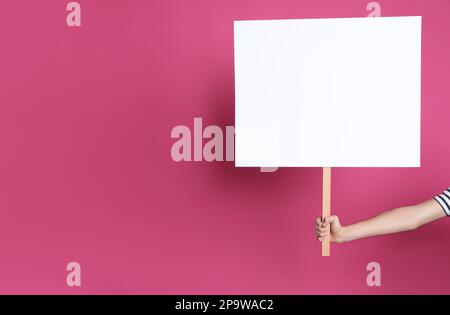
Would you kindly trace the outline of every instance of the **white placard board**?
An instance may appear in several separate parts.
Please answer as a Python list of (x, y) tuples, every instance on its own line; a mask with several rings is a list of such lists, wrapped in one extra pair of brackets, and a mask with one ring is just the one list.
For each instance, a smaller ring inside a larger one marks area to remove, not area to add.
[(421, 46), (421, 17), (410, 17), (349, 18), (284, 20), (234, 21), (235, 67), (235, 129), (236, 135), (235, 166), (282, 167), (420, 167)]

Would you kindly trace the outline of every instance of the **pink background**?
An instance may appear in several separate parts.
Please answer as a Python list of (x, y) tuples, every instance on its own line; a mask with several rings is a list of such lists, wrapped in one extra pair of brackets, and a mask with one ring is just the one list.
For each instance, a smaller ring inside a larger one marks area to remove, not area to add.
[[(234, 19), (263, 19), (367, 16), (366, 6), (369, 1), (233, 0), (192, 0), (136, 1), (114, 0), (79, 1), (82, 7), (81, 29), (66, 26), (66, 1), (42, 0), (37, 1), (9, 0), (0, 3), (0, 273), (0, 293), (34, 293), (267, 294), (355, 293), (359, 294), (450, 293), (449, 221), (444, 219), (413, 232), (334, 245), (330, 259), (320, 257), (320, 245), (314, 238), (314, 220), (321, 212), (321, 168), (281, 169), (274, 173), (261, 173), (256, 169), (235, 169), (233, 162), (174, 162), (171, 158), (171, 129), (177, 125), (188, 125), (193, 132), (193, 117), (203, 117), (203, 125), (217, 124), (223, 128), (234, 123), (233, 25)], [(448, 139), (450, 110), (450, 0), (381, 0), (382, 16), (423, 15), (422, 168), (341, 168), (333, 172), (332, 210), (346, 224), (394, 207), (418, 202), (431, 197), (450, 185), (450, 147)], [(382, 287), (372, 289), (366, 285), (366, 264), (371, 261), (380, 262), (382, 269)], [(82, 286), (74, 289), (66, 285), (66, 263), (78, 261), (82, 268)]]

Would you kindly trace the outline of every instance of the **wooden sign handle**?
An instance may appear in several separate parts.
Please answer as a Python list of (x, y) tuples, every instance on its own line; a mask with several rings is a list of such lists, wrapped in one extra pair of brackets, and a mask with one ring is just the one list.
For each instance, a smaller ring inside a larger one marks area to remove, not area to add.
[[(330, 209), (331, 209), (331, 167), (323, 167), (323, 189), (322, 198), (323, 196), (322, 203), (322, 219), (329, 217), (331, 213)], [(322, 256), (330, 256), (330, 231), (325, 238), (322, 243)]]

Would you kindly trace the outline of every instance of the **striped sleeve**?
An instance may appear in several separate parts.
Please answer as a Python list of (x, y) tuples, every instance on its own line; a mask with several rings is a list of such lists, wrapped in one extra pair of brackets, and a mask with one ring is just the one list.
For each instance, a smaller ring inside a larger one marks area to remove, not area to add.
[(450, 216), (450, 188), (449, 188), (445, 190), (440, 194), (434, 197), (434, 198), (440, 205), (444, 211), (447, 216)]

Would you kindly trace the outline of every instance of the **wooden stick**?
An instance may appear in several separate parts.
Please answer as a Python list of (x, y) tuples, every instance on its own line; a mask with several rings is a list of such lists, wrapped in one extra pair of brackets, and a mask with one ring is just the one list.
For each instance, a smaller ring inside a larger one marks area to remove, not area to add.
[[(330, 216), (331, 212), (330, 210), (331, 206), (331, 167), (323, 167), (323, 189), (322, 212), (322, 220), (326, 217)], [(330, 231), (322, 243), (322, 256), (330, 256)]]

